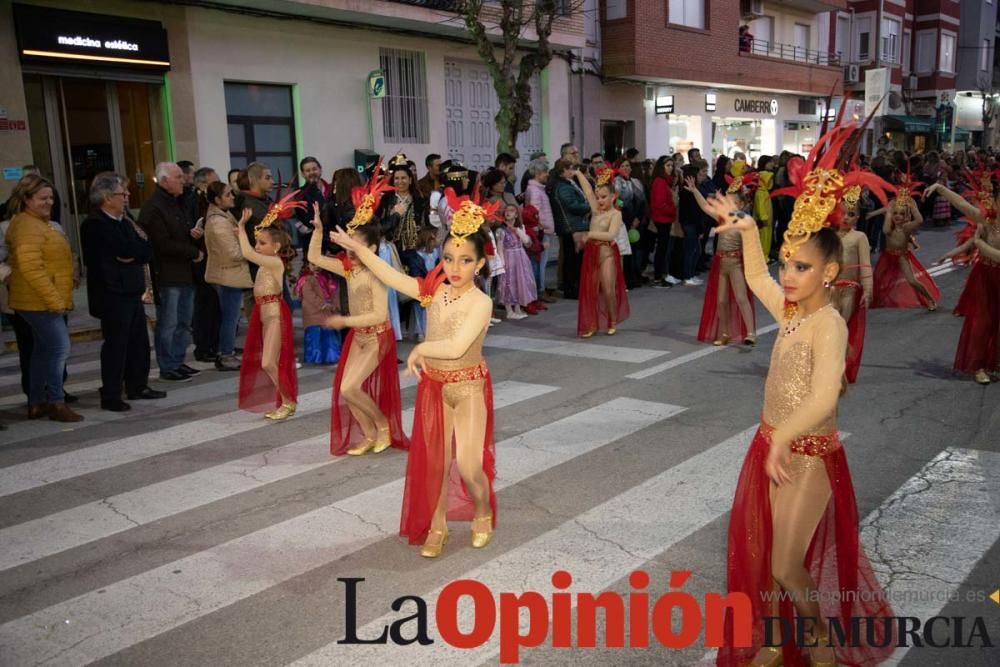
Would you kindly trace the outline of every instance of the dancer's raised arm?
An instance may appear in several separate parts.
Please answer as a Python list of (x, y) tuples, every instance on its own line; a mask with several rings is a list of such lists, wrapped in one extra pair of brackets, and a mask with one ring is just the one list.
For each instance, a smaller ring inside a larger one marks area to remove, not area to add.
[(420, 284), (416, 279), (400, 272), (386, 262), (359, 241), (345, 232), (342, 228), (338, 228), (330, 233), (331, 241), (340, 245), (346, 249), (353, 251), (358, 258), (374, 274), (376, 278), (388, 287), (415, 299), (420, 298)]

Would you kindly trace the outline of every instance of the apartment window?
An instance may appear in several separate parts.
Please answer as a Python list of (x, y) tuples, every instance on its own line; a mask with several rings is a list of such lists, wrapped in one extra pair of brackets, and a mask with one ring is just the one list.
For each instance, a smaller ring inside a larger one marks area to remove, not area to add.
[(935, 30), (917, 31), (916, 48), (915, 56), (916, 60), (916, 73), (921, 74), (928, 74), (934, 71), (936, 59), (936, 48), (937, 34)]
[(839, 16), (837, 19), (835, 42), (835, 49), (842, 61), (847, 59), (848, 51), (848, 47), (850, 40), (850, 18), (846, 16)]
[(386, 77), (386, 96), (383, 100), (383, 135), (386, 142), (421, 144), (429, 143), (429, 118), (424, 53), (385, 48), (380, 48), (380, 65)]
[(882, 24), (881, 45), (881, 58), (883, 62), (895, 63), (899, 62), (898, 55), (899, 38), (901, 25), (898, 20), (891, 18), (883, 18)]
[(668, 22), (674, 24), (682, 25), (695, 28), (705, 29), (705, 0), (669, 0), (668, 11)]
[(940, 57), (940, 71), (951, 73), (955, 73), (955, 49), (956, 37), (952, 32), (951, 34), (942, 32), (941, 38)]
[(294, 122), (291, 87), (287, 86), (225, 82), (224, 86), (231, 168), (241, 168), (254, 161), (264, 162), (273, 170), (276, 181), (280, 173), (281, 180), (287, 182), (295, 177), (297, 164), (294, 135)]
[(902, 41), (902, 49), (901, 56), (902, 70), (904, 74), (909, 74), (911, 70), (911, 45), (912, 35), (911, 31), (904, 30)]
[(753, 41), (752, 52), (761, 55), (765, 55), (770, 51), (774, 51), (774, 17), (768, 16), (763, 16), (756, 19), (750, 23), (750, 31), (753, 36)]
[(606, 0), (606, 20), (612, 20), (623, 19), (627, 17), (627, 0)]
[(857, 38), (856, 42), (857, 46), (856, 60), (862, 62), (870, 60), (871, 56), (872, 31), (873, 21), (871, 17), (860, 17), (856, 19), (855, 25), (857, 32)]
[(989, 66), (993, 60), (990, 57), (990, 40), (984, 39), (982, 43), (982, 47), (980, 57), (980, 71), (987, 71), (991, 68)]
[(793, 32), (795, 52), (795, 60), (808, 60), (808, 51), (810, 47), (810, 25), (795, 23)]

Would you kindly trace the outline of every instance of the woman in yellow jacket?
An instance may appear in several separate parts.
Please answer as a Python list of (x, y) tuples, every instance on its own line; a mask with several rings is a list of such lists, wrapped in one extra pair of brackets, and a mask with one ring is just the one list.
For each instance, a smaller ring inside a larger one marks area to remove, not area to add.
[(6, 235), (11, 271), (9, 286), (9, 305), (31, 328), (34, 341), (29, 382), (29, 420), (48, 416), (54, 421), (75, 422), (84, 419), (66, 406), (63, 385), (63, 373), (70, 349), (68, 330), (64, 316), (72, 307), (73, 278), (74, 274), (72, 254), (67, 239), (48, 223), (54, 200), (52, 184), (39, 176), (30, 175), (23, 178), (16, 186), (11, 197), (9, 209), (12, 219)]
[(769, 156), (761, 156), (758, 160), (758, 186), (754, 196), (752, 213), (759, 229), (760, 238), (765, 257), (769, 257), (773, 241), (773, 225), (774, 219), (772, 203), (770, 197), (770, 192), (773, 188), (774, 178), (774, 159)]

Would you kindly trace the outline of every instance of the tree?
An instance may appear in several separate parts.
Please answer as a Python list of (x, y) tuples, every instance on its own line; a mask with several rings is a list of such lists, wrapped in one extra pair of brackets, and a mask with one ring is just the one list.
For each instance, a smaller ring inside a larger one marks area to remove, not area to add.
[[(495, 118), (498, 135), (497, 153), (506, 152), (518, 157), (516, 146), (518, 135), (529, 130), (534, 112), (531, 103), (531, 80), (535, 73), (541, 71), (551, 62), (553, 55), (549, 40), (555, 18), (564, 12), (559, 10), (571, 3), (566, 0), (501, 0), (488, 4), (488, 13), (499, 12), (498, 26), (500, 34), (495, 37), (490, 34), (484, 22), (484, 0), (460, 0), (457, 8), (476, 46), (480, 58), (488, 68), (498, 100), (499, 108)], [(535, 40), (517, 59), (529, 27), (533, 29)]]

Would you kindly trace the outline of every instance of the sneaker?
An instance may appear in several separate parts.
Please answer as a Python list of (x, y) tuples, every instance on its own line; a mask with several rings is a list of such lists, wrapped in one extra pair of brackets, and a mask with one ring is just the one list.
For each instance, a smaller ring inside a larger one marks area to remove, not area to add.
[(658, 279), (653, 281), (649, 284), (654, 288), (671, 288), (673, 285), (668, 281), (664, 279)]
[(218, 371), (236, 371), (240, 370), (240, 362), (234, 354), (232, 355), (220, 355), (218, 359), (215, 362), (215, 366)]
[(676, 285), (681, 284), (682, 281), (676, 278), (671, 275), (667, 275), (664, 280), (672, 286), (672, 285)]
[(181, 364), (176, 370), (188, 376), (193, 377), (199, 375), (201, 371), (193, 368), (185, 364)]
[(493, 317), (491, 317), (490, 320), (491, 325), (494, 324), (500, 323), (501, 321), (500, 319)]
[(182, 372), (179, 370), (175, 370), (161, 371), (160, 376), (160, 380), (164, 381), (181, 383), (184, 382), (191, 382), (191, 376)]
[(684, 285), (689, 286), (700, 286), (704, 284), (702, 280), (696, 277), (694, 277), (684, 281)]

